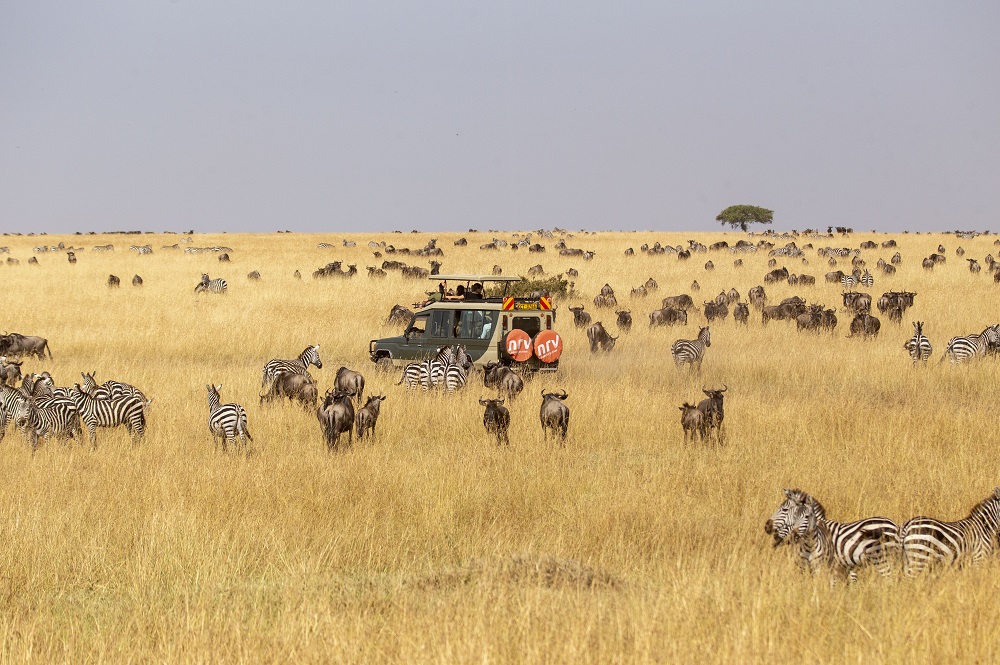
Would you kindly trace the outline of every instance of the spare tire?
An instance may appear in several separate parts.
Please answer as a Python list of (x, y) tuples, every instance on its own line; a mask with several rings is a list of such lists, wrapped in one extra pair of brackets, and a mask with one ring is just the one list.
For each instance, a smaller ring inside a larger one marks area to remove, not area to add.
[(536, 335), (533, 341), (533, 350), (536, 357), (543, 363), (553, 363), (557, 361), (561, 355), (563, 348), (563, 343), (561, 337), (553, 330), (543, 330)]
[(530, 336), (522, 330), (518, 329), (512, 329), (502, 338), (500, 353), (502, 358), (507, 361), (519, 362), (523, 362), (531, 358), (533, 346)]

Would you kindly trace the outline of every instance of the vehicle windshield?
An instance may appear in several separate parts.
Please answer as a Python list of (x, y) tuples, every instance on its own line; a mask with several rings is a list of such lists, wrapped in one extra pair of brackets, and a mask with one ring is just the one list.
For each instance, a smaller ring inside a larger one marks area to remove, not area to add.
[(426, 330), (429, 314), (421, 314), (414, 317), (407, 329), (406, 336), (410, 338), (418, 337), (422, 337)]

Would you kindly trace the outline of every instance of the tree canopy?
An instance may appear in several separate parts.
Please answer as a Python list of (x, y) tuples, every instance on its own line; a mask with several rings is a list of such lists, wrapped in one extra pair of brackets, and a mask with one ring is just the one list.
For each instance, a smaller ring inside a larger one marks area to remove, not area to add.
[(748, 225), (753, 223), (764, 224), (770, 224), (773, 220), (773, 211), (761, 207), (744, 204), (730, 206), (723, 210), (716, 218), (717, 221), (730, 225), (734, 228), (739, 228), (743, 231), (748, 231)]

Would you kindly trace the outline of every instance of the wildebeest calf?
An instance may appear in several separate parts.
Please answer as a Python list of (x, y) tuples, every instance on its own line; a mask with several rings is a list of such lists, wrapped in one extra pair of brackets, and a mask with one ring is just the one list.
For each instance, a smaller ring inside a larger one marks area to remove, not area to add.
[(107, 283), (108, 287), (120, 287), (120, 278), (112, 274), (110, 274)]
[(356, 413), (356, 425), (357, 435), (360, 440), (364, 438), (366, 433), (370, 431), (374, 436), (377, 422), (380, 412), (380, 404), (387, 399), (384, 395), (375, 395), (369, 397), (367, 403)]
[(686, 402), (679, 408), (682, 413), (681, 423), (684, 434), (684, 442), (686, 443), (689, 439), (693, 441), (696, 436), (704, 439), (705, 433), (704, 414), (695, 406)]

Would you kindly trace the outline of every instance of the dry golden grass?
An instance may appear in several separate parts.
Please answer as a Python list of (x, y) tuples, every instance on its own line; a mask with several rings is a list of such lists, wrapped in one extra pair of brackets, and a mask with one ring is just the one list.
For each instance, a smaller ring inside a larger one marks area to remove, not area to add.
[[(75, 267), (61, 255), (41, 254), (38, 267), (25, 264), (38, 237), (2, 238), (22, 264), (0, 267), (6, 296), (4, 329), (48, 337), (55, 359), (24, 364), (69, 386), (85, 371), (138, 384), (154, 399), (150, 432), (142, 445), (133, 449), (124, 430), (99, 433), (99, 448), (50, 444), (33, 456), (17, 434), (8, 432), (0, 458), (0, 656), (5, 660), (443, 662), (768, 662), (993, 660), (1000, 565), (940, 572), (915, 580), (864, 575), (854, 588), (800, 572), (790, 551), (772, 548), (761, 527), (791, 485), (815, 493), (835, 519), (882, 514), (901, 522), (917, 514), (958, 518), (1000, 483), (995, 446), (997, 363), (955, 368), (937, 363), (948, 337), (978, 331), (999, 319), (992, 277), (971, 275), (953, 250), (960, 245), (978, 259), (995, 250), (991, 236), (966, 241), (942, 235), (896, 235), (904, 261), (896, 277), (876, 276), (875, 293), (903, 287), (919, 294), (902, 327), (886, 321), (877, 341), (848, 340), (846, 314), (834, 335), (799, 334), (787, 323), (716, 324), (702, 375), (676, 372), (668, 353), (673, 339), (694, 336), (700, 315), (684, 328), (648, 330), (646, 317), (662, 296), (684, 292), (698, 279), (703, 300), (734, 286), (744, 295), (766, 272), (764, 253), (744, 256), (745, 268), (734, 269), (729, 252), (695, 256), (686, 264), (669, 257), (621, 256), (627, 245), (739, 238), (740, 234), (603, 234), (575, 236), (568, 244), (598, 251), (592, 263), (547, 254), (479, 251), (491, 234), (469, 234), (469, 248), (453, 248), (454, 234), (438, 234), (446, 272), (487, 271), (499, 262), (510, 275), (540, 261), (550, 274), (577, 267), (575, 302), (587, 302), (608, 281), (637, 321), (612, 354), (591, 356), (562, 301), (558, 323), (567, 345), (558, 375), (534, 378), (512, 410), (511, 449), (498, 451), (481, 427), (481, 378), (455, 398), (405, 393), (393, 376), (378, 376), (367, 358), (367, 340), (394, 333), (380, 324), (393, 303), (411, 303), (429, 284), (391, 277), (376, 283), (363, 276), (370, 238), (416, 249), (429, 235), (357, 234), (358, 248), (318, 250), (317, 242), (340, 243), (344, 235), (196, 235), (193, 245), (231, 245), (233, 264), (159, 249), (178, 236), (47, 236), (46, 243), (86, 244)], [(324, 390), (341, 364), (365, 372), (370, 390), (386, 393), (377, 439), (328, 456), (314, 414), (288, 404), (257, 408), (260, 369), (270, 357), (290, 357), (319, 342), (325, 369), (313, 372)], [(215, 452), (207, 428), (206, 383), (223, 383), (222, 398), (246, 405), (259, 453), (250, 459)], [(682, 446), (678, 404), (700, 397), (701, 384), (727, 384), (728, 446)], [(537, 421), (540, 389), (566, 388), (573, 417), (566, 448), (543, 443)], [(787, 259), (789, 269), (818, 276), (817, 287), (768, 287), (772, 301), (791, 294), (838, 306), (841, 287), (821, 283), (828, 266), (810, 250), (808, 267)], [(936, 349), (930, 367), (913, 369), (902, 346), (919, 318)], [(335, 259), (357, 264), (362, 273), (352, 281), (311, 279), (311, 271)], [(194, 295), (202, 271), (229, 280), (228, 296)], [(948, 248), (948, 263), (929, 274), (919, 264), (941, 242)], [(644, 301), (630, 301), (629, 290), (653, 275), (661, 291)], [(126, 250), (135, 241), (153, 243), (155, 254), (141, 257)], [(870, 235), (813, 243), (856, 246)], [(104, 287), (109, 272), (123, 278), (120, 290)], [(114, 242), (111, 255), (92, 253), (89, 246)], [(870, 265), (893, 251), (865, 251)], [(139, 290), (128, 284), (136, 272), (147, 281)], [(245, 279), (254, 268), (264, 276), (258, 284)], [(598, 315), (614, 330), (612, 313)]]

